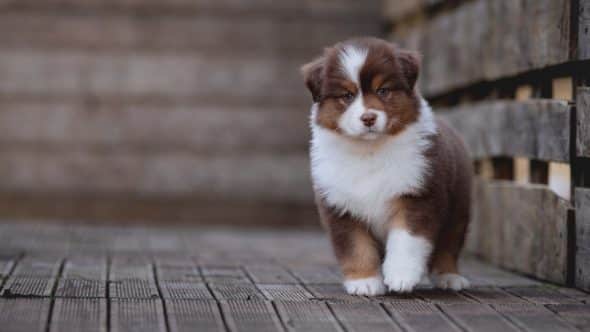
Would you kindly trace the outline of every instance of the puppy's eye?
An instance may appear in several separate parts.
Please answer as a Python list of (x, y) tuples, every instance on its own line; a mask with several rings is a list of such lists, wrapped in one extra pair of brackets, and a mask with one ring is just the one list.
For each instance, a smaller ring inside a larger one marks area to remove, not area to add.
[(380, 88), (376, 90), (376, 94), (381, 98), (385, 98), (388, 97), (391, 91), (391, 89), (387, 88)]
[(341, 96), (339, 97), (343, 100), (348, 103), (352, 102), (355, 96), (356, 95), (351, 92), (347, 92)]

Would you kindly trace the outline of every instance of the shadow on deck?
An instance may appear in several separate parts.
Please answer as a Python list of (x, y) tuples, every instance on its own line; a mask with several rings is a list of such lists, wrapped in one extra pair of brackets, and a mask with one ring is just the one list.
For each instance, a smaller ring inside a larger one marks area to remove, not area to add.
[(433, 290), (426, 281), (411, 295), (391, 295), (373, 298), (348, 296), (339, 285), (340, 277), (327, 241), (321, 233), (271, 230), (182, 229), (70, 226), (3, 223), (0, 229), (0, 331), (13, 331), (292, 331), (410, 331), (495, 331), (538, 330), (551, 331), (590, 330), (590, 295), (576, 290), (553, 286), (497, 269), (471, 258), (462, 260), (462, 270), (474, 285), (472, 289), (458, 293)]

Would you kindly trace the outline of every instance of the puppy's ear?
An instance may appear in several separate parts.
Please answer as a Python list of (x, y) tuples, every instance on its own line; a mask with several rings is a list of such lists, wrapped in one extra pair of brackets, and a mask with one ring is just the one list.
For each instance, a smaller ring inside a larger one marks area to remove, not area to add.
[(418, 77), (421, 60), (421, 57), (419, 53), (410, 51), (402, 50), (398, 50), (396, 54), (399, 60), (402, 70), (403, 74), (406, 79), (410, 89), (413, 90), (417, 81)]
[(323, 71), (325, 60), (323, 56), (316, 59), (311, 62), (306, 64), (301, 67), (301, 71), (306, 85), (311, 93), (314, 103), (320, 101), (320, 97), (322, 80)]

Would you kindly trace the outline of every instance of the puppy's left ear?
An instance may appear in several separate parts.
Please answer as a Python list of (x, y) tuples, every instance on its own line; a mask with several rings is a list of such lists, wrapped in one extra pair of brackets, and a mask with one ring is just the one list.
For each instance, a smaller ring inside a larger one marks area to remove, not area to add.
[(413, 90), (417, 81), (420, 68), (421, 58), (420, 53), (404, 50), (398, 50), (397, 55), (404, 75), (411, 90)]
[(311, 94), (314, 102), (315, 103), (320, 101), (320, 97), (323, 71), (325, 60), (323, 56), (316, 59), (311, 62), (306, 64), (301, 67), (301, 71), (304, 78), (305, 83)]

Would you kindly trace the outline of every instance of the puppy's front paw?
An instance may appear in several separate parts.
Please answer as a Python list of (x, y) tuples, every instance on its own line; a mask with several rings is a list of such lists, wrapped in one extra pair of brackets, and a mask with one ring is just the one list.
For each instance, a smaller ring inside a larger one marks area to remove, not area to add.
[(403, 293), (407, 292), (411, 292), (420, 281), (424, 272), (425, 268), (416, 262), (395, 260), (395, 259), (390, 258), (385, 260), (383, 267), (384, 281), (390, 291)]
[(383, 280), (380, 275), (373, 277), (358, 279), (349, 279), (344, 281), (344, 286), (348, 294), (354, 295), (369, 296), (374, 296), (381, 295), (385, 294), (386, 290)]
[(462, 290), (470, 287), (470, 284), (468, 280), (462, 276), (458, 274), (452, 273), (446, 273), (444, 274), (432, 274), (430, 277), (431, 281), (437, 288), (446, 289), (450, 289), (456, 291)]

